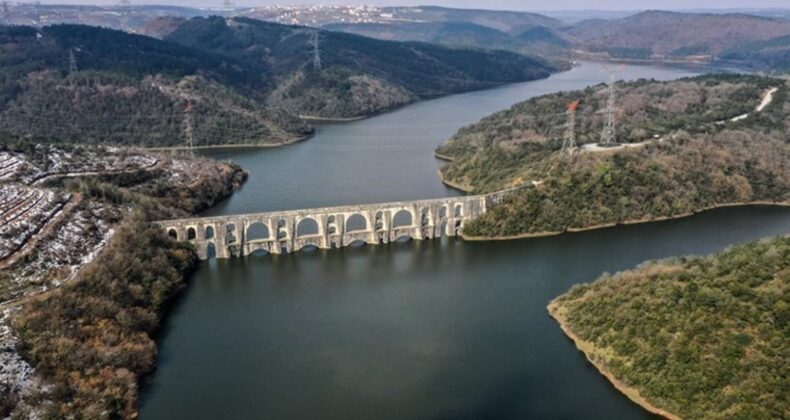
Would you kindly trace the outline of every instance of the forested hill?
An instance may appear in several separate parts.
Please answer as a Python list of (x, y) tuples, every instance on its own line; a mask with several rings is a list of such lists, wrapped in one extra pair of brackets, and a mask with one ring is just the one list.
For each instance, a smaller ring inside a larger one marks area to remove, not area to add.
[(247, 19), (200, 18), (185, 21), (165, 40), (83, 25), (57, 25), (40, 28), (0, 26), (0, 130), (13, 136), (35, 137), (43, 141), (123, 144), (149, 146), (183, 146), (190, 131), (195, 145), (238, 144), (281, 144), (309, 135), (310, 129), (297, 117), (301, 115), (330, 118), (363, 117), (424, 98), (548, 76), (553, 68), (542, 61), (509, 52), (452, 49), (428, 44), (387, 42), (349, 34), (319, 31), (321, 69), (315, 69), (311, 40), (315, 30)]
[(582, 22), (567, 30), (566, 34), (575, 40), (575, 48), (616, 58), (647, 59), (683, 59), (694, 58), (704, 61), (728, 61), (761, 70), (769, 69), (790, 70), (790, 20), (769, 18), (740, 14), (713, 14), (683, 13), (660, 11), (647, 11), (617, 20), (594, 20)]
[[(516, 105), (461, 130), (436, 152), (453, 161), (441, 171), (446, 181), (476, 192), (492, 191), (516, 185), (540, 184), (512, 195), (506, 202), (464, 228), (468, 236), (506, 236), (548, 233), (685, 215), (723, 204), (761, 202), (790, 203), (790, 173), (787, 169), (790, 153), (787, 135), (790, 130), (790, 91), (784, 79), (733, 75), (709, 75), (668, 82), (640, 81), (617, 84), (617, 140), (633, 146), (601, 150), (591, 144), (599, 141), (606, 98), (605, 85), (534, 98)], [(576, 137), (582, 147), (573, 149), (573, 158), (561, 151), (565, 127), (565, 105), (577, 99), (579, 103), (576, 115)]]
[(790, 281), (790, 237), (739, 245), (710, 257), (686, 257), (647, 263), (637, 268), (611, 276), (606, 275), (594, 283), (576, 286), (549, 304), (549, 310), (597, 368), (612, 375), (621, 390), (640, 404), (649, 405), (683, 419), (778, 419), (787, 417), (787, 338), (790, 333), (787, 292)]
[(252, 65), (264, 65), (271, 69), (277, 88), (269, 100), (271, 105), (283, 107), (298, 114), (331, 118), (347, 118), (367, 115), (423, 98), (545, 77), (554, 69), (541, 60), (509, 52), (456, 49), (415, 42), (388, 42), (340, 32), (318, 30), (321, 70), (314, 68), (314, 53), (311, 41), (317, 30), (304, 27), (283, 25), (246, 18), (227, 19), (212, 17), (192, 19), (183, 23), (164, 39), (191, 47), (207, 50)]
[(113, 143), (152, 146), (184, 145), (185, 110), (192, 108), (195, 141), (196, 145), (230, 143), (280, 143), (304, 136), (310, 131), (302, 122), (285, 112), (266, 108), (261, 102), (273, 88), (268, 70), (263, 66), (253, 67), (229, 57), (124, 32), (80, 25), (56, 25), (38, 29), (29, 27), (0, 27), (0, 54), (4, 58), (0, 70), (0, 130), (18, 136), (38, 137), (45, 141), (59, 141), (89, 143)]

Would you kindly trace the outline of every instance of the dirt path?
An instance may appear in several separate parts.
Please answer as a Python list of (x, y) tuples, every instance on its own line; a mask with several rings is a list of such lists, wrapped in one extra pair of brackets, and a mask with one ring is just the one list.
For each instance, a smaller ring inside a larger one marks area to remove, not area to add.
[(134, 173), (141, 170), (148, 171), (156, 169), (162, 165), (161, 159), (157, 159), (149, 166), (126, 169), (98, 171), (73, 172), (57, 173), (49, 174), (35, 180), (29, 184), (34, 186), (41, 184), (50, 179), (57, 178), (67, 178), (87, 176), (94, 176), (112, 174)]
[(774, 87), (767, 91), (763, 98), (761, 102), (756, 108), (755, 111), (760, 112), (767, 106), (771, 103), (773, 99), (773, 95), (778, 91), (778, 87)]
[[(617, 151), (632, 148), (638, 148), (656, 142), (662, 142), (664, 138), (660, 138), (637, 143), (624, 143), (614, 146), (608, 147), (604, 147), (597, 143), (590, 143), (582, 145), (579, 149), (583, 152), (598, 152)], [(774, 87), (765, 92), (760, 103), (755, 109), (756, 112), (760, 112), (766, 108), (773, 100), (774, 94), (778, 91), (779, 87)], [(751, 114), (747, 113), (729, 119), (729, 120), (718, 121), (717, 124), (723, 124), (727, 122), (736, 122), (747, 118)]]
[(4, 259), (0, 261), (0, 270), (9, 267), (34, 250), (39, 243), (50, 236), (60, 225), (77, 207), (82, 201), (83, 197), (78, 193), (73, 195), (65, 205), (46, 223), (18, 250)]

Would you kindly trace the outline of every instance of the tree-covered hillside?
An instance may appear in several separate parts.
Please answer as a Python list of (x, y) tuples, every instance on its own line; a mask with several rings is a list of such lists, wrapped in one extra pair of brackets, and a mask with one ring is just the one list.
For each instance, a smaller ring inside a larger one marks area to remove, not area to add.
[(0, 129), (13, 135), (39, 138), (43, 141), (152, 146), (183, 146), (186, 141), (187, 110), (191, 110), (195, 145), (235, 143), (275, 144), (297, 139), (309, 133), (308, 127), (287, 112), (268, 108), (260, 102), (272, 85), (266, 73), (231, 58), (149, 38), (112, 30), (76, 25), (59, 25), (38, 29), (27, 27), (0, 27), (0, 48), (4, 61), (0, 71)]
[(272, 106), (281, 106), (296, 113), (329, 118), (345, 118), (367, 115), (422, 98), (546, 77), (553, 68), (543, 61), (509, 52), (454, 49), (423, 43), (388, 42), (344, 33), (318, 30), (321, 70), (314, 67), (314, 52), (311, 42), (317, 30), (304, 27), (275, 24), (247, 18), (196, 18), (181, 24), (166, 40), (224, 55), (251, 65), (262, 64), (271, 70), (278, 88), (268, 101)]
[(787, 339), (790, 334), (790, 313), (787, 302), (790, 283), (790, 237), (779, 238), (736, 246), (710, 257), (687, 257), (647, 263), (635, 269), (611, 276), (605, 275), (594, 283), (576, 286), (549, 304), (549, 310), (599, 370), (610, 373), (621, 385), (621, 389), (638, 402), (687, 419), (786, 419), (788, 411), (788, 392)]
[[(465, 227), (467, 236), (505, 236), (552, 232), (683, 215), (721, 204), (759, 202), (790, 202), (790, 145), (786, 133), (790, 130), (788, 88), (784, 80), (749, 76), (711, 75), (669, 82), (640, 81), (618, 84), (618, 112), (617, 139), (635, 147), (604, 150), (589, 147), (598, 140), (602, 129), (605, 88), (602, 84), (585, 90), (548, 95), (523, 102), (463, 129), (436, 151), (453, 161), (442, 170), (443, 177), (452, 184), (464, 186), (475, 192), (487, 192), (538, 181), (539, 185), (511, 195), (505, 203)], [(577, 112), (577, 141), (583, 146), (574, 150), (572, 159), (561, 151), (565, 122), (565, 104), (580, 100)], [(770, 102), (760, 111), (755, 110), (774, 87)]]
[(570, 54), (570, 42), (560, 31), (542, 26), (532, 27), (521, 33), (511, 34), (485, 25), (468, 22), (449, 21), (445, 22), (399, 22), (383, 23), (340, 23), (325, 25), (326, 29), (346, 32), (384, 40), (429, 42), (459, 48), (496, 49), (507, 50), (540, 57), (561, 68), (569, 67), (568, 58)]
[(186, 20), (165, 40), (83, 25), (58, 25), (43, 27), (0, 27), (0, 54), (4, 58), (0, 71), (0, 130), (14, 136), (37, 138), (41, 141), (154, 146), (184, 146), (191, 135), (196, 146), (230, 144), (280, 144), (300, 139), (312, 131), (298, 116), (341, 118), (366, 116), (423, 98), (548, 76), (553, 67), (541, 61), (512, 53), (457, 50), (427, 44), (386, 42), (348, 34), (320, 31), (321, 70), (314, 69), (311, 41), (315, 29), (267, 23), (246, 18), (226, 19), (214, 17)]
[(567, 30), (566, 34), (573, 39), (577, 49), (595, 53), (604, 53), (603, 57), (655, 60), (674, 59), (693, 59), (701, 61), (715, 62), (719, 60), (736, 61), (738, 65), (764, 70), (787, 68), (787, 46), (767, 48), (761, 51), (761, 57), (756, 61), (748, 55), (737, 55), (736, 52), (748, 52), (750, 44), (762, 42), (779, 42), (782, 38), (790, 35), (790, 20), (779, 18), (771, 18), (740, 14), (681, 13), (662, 11), (647, 11), (620, 19), (610, 20), (594, 20), (582, 22)]

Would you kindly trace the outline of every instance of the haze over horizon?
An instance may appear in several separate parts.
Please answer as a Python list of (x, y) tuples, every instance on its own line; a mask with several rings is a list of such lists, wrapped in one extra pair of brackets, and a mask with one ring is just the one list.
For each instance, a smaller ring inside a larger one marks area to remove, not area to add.
[[(500, 9), (531, 11), (549, 10), (553, 11), (576, 10), (642, 10), (652, 9), (671, 10), (698, 9), (748, 9), (771, 8), (789, 8), (787, 0), (729, 0), (712, 2), (708, 0), (652, 0), (635, 2), (626, 0), (600, 0), (593, 3), (583, 0), (555, 0), (548, 8), (546, 2), (517, 0), (410, 0), (368, 0), (364, 1), (342, 0), (311, 1), (305, 0), (262, 1), (250, 0), (237, 0), (232, 3), (240, 7), (259, 7), (277, 5), (308, 5), (312, 4), (343, 5), (406, 6), (430, 5), (461, 8)], [(131, 0), (132, 5), (152, 5), (156, 4), (192, 7), (201, 7), (218, 6), (222, 1), (208, 0), (191, 0), (187, 1), (169, 0)], [(101, 5), (118, 5), (118, 0), (43, 0), (42, 4)]]

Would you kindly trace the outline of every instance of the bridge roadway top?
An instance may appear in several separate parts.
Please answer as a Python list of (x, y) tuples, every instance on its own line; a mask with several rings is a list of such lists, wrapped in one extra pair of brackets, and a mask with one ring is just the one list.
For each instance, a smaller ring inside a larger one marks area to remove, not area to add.
[(225, 220), (237, 220), (269, 218), (301, 217), (320, 214), (335, 214), (352, 213), (390, 209), (404, 209), (412, 207), (427, 207), (435, 205), (444, 205), (458, 203), (478, 202), (491, 197), (501, 192), (483, 195), (459, 196), (394, 202), (336, 206), (312, 208), (308, 209), (288, 210), (266, 212), (222, 215), (163, 220), (157, 221), (158, 224), (171, 224), (176, 225), (186, 223), (211, 222)]

